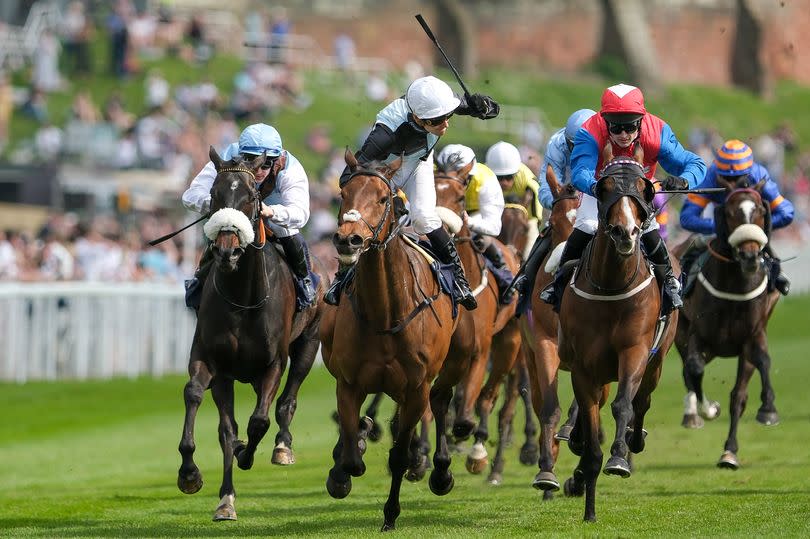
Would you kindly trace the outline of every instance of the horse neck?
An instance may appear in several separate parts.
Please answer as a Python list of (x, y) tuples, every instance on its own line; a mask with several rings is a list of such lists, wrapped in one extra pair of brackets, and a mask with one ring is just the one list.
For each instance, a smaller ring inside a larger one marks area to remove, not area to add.
[(398, 237), (390, 242), (384, 250), (371, 249), (363, 254), (357, 262), (354, 285), (355, 304), (366, 318), (378, 322), (380, 326), (390, 327), (392, 321), (407, 309), (412, 308), (413, 301), (409, 298), (410, 283), (413, 279), (410, 268), (411, 264), (402, 239)]
[(567, 219), (565, 219), (560, 221), (556, 226), (551, 226), (551, 241), (553, 247), (564, 241), (566, 241), (573, 231), (573, 224)]
[[(595, 237), (592, 241), (591, 251), (589, 259), (586, 263), (594, 283), (602, 288), (615, 290), (628, 285), (628, 282), (642, 263), (640, 247), (637, 243), (632, 256), (623, 256), (618, 253), (613, 242), (600, 226)], [(645, 275), (640, 270), (638, 275)]]
[(730, 261), (720, 260), (711, 255), (701, 270), (704, 275), (710, 282), (719, 286), (725, 291), (734, 292), (746, 292), (758, 286), (766, 276), (766, 271), (761, 263), (756, 271), (751, 273), (743, 271), (739, 262), (733, 258), (733, 253), (729, 250), (729, 255)]
[[(215, 265), (214, 272), (216, 273), (217, 285), (230, 301), (246, 305), (254, 304), (262, 300), (269, 292), (268, 288), (271, 276), (275, 269), (276, 264), (266, 260), (262, 261), (262, 257), (266, 256), (263, 250), (249, 245), (240, 258), (236, 271), (229, 273), (220, 272)], [(263, 275), (266, 270), (267, 276)]]

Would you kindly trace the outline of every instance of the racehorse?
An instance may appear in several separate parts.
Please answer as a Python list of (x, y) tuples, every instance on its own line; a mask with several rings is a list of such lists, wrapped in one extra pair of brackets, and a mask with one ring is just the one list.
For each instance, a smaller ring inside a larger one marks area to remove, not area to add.
[[(544, 491), (544, 499), (550, 499), (553, 492), (559, 490), (560, 486), (553, 469), (559, 450), (559, 442), (554, 435), (561, 414), (557, 392), (560, 363), (557, 345), (558, 317), (550, 305), (540, 300), (539, 294), (533, 294), (530, 311), (522, 318), (520, 323), (530, 376), (532, 400), (535, 412), (540, 420), (540, 456), (538, 463), (540, 469), (533, 482), (533, 486)], [(561, 186), (552, 168), (548, 166), (546, 178), (553, 196), (552, 210), (549, 218), (551, 249), (541, 267), (545, 271), (538, 271), (533, 290), (542, 290), (552, 279), (566, 241), (572, 232), (580, 199), (579, 195), (572, 185)]]
[[(450, 353), (471, 358), (471, 368), (462, 381), (453, 430), (455, 438), (466, 439), (475, 428), (473, 445), (466, 462), (467, 469), (472, 473), (481, 473), (488, 463), (488, 455), (484, 444), (488, 438), (488, 420), (504, 378), (514, 367), (520, 345), (520, 333), (515, 316), (515, 303), (500, 306), (498, 286), (484, 265), (483, 257), (474, 246), (472, 234), (464, 218), (466, 207), (465, 203), (466, 181), (474, 161), (459, 170), (437, 170), (434, 176), (437, 196), (437, 211), (454, 238), (468, 280), (479, 305), (475, 310), (461, 313), (462, 320), (469, 318), (473, 322), (469, 324), (460, 324), (453, 336)], [(497, 242), (505, 262), (514, 273), (518, 267), (516, 255), (493, 238), (492, 242)], [(471, 418), (474, 402), (479, 419), (477, 427)], [(484, 377), (491, 358), (491, 370), (485, 384)], [(490, 481), (500, 482), (500, 477), (490, 477)]]
[[(761, 184), (754, 188), (731, 188), (722, 207), (716, 213), (717, 237), (710, 242), (705, 263), (696, 262), (697, 278), (693, 289), (684, 301), (675, 341), (683, 362), (683, 377), (690, 397), (694, 394), (695, 402), (704, 402), (702, 382), (705, 365), (716, 357), (738, 356), (738, 366), (735, 384), (730, 396), (730, 427), (723, 453), (717, 465), (722, 468), (738, 469), (738, 458), (737, 425), (747, 403), (747, 387), (755, 368), (759, 372), (762, 380), (761, 405), (755, 418), (764, 425), (776, 425), (779, 419), (774, 403), (774, 392), (769, 375), (771, 361), (767, 344), (767, 324), (779, 298), (779, 291), (768, 291), (768, 272), (763, 262), (762, 251), (768, 241), (768, 209), (760, 194)], [(687, 410), (684, 418), (691, 415), (691, 424), (695, 423), (697, 410)]]
[[(221, 501), (214, 514), (214, 520), (236, 520), (235, 492), (232, 480), (233, 458), (241, 469), (251, 469), (258, 445), (269, 428), (268, 410), (275, 396), (289, 355), (290, 373), (276, 408), (276, 419), (280, 427), (273, 455), (274, 464), (292, 464), (294, 460), (289, 426), (296, 408), (297, 391), (313, 364), (319, 344), (318, 329), (323, 308), (318, 306), (295, 313), (295, 292), (292, 273), (273, 244), (268, 242), (260, 214), (261, 201), (274, 187), (273, 182), (265, 181), (257, 191), (254, 172), (264, 163), (264, 155), (250, 161), (238, 157), (224, 162), (212, 146), (208, 154), (218, 173), (211, 190), (211, 218), (205, 225), (206, 233), (212, 241), (214, 264), (205, 282), (188, 367), (190, 378), (184, 389), (185, 419), (179, 449), (183, 461), (178, 473), (178, 488), (188, 495), (199, 491), (203, 484), (202, 475), (194, 461), (194, 423), (205, 389), (210, 388), (219, 413), (219, 439), (223, 455), (224, 474), (219, 493)], [(234, 415), (234, 380), (251, 384), (257, 395), (257, 401), (248, 423), (246, 443), (238, 439), (238, 428)], [(327, 274), (316, 264), (323, 281), (327, 282)], [(318, 291), (319, 297), (324, 293), (322, 285)]]
[(605, 401), (605, 385), (618, 380), (616, 397), (611, 406), (616, 425), (610, 456), (604, 468), (604, 473), (628, 477), (631, 471), (628, 461), (628, 449), (636, 454), (644, 449), (643, 423), (651, 401), (651, 394), (658, 382), (664, 357), (674, 338), (678, 313), (663, 318), (664, 325), (659, 324), (661, 297), (652, 271), (640, 249), (640, 237), (646, 220), (652, 217), (650, 205), (655, 190), (642, 169), (643, 155), (639, 146), (634, 159), (622, 158), (614, 159), (609, 142), (602, 157), (606, 165), (599, 175), (595, 195), (599, 202), (599, 217), (596, 235), (584, 253), (577, 271), (564, 291), (559, 318), (559, 354), (562, 366), (570, 369), (575, 396), (580, 408), (576, 425), (584, 439), (584, 447), (573, 478), (569, 479), (579, 489), (584, 482), (586, 522), (596, 520), (595, 504), (596, 484), (603, 457), (598, 437), (601, 404)]
[(418, 458), (414, 429), (429, 405), (435, 415), (437, 439), (429, 485), (434, 494), (445, 495), (453, 488), (454, 480), (449, 468), (451, 460), (447, 445), (445, 419), (453, 388), (469, 365), (445, 360), (458, 319), (453, 317), (453, 302), (449, 295), (442, 292), (425, 256), (409, 244), (402, 233), (394, 208), (395, 188), (391, 179), (401, 161), (385, 167), (377, 163), (360, 164), (347, 148), (344, 158), (352, 174), (342, 187), (338, 229), (332, 239), (342, 263), (354, 266), (354, 277), (337, 307), (328, 310), (321, 328), (323, 360), (337, 382), (337, 406), (341, 433), (333, 452), (334, 465), (326, 482), (328, 493), (335, 498), (344, 498), (351, 491), (351, 476), (359, 477), (366, 471), (362, 456), (370, 421), (359, 421), (359, 409), (368, 394), (384, 392), (398, 404), (397, 430), (388, 461), (391, 477), (391, 487), (384, 509), (383, 531), (394, 529), (400, 510), (399, 495), (403, 477), (410, 463)]

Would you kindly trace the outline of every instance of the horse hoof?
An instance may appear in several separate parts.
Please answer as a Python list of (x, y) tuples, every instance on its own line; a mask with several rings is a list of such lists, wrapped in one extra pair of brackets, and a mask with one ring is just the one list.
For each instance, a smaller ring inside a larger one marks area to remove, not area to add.
[(491, 472), (487, 480), (487, 483), (493, 486), (497, 486), (501, 485), (503, 481), (503, 477), (501, 473), (497, 472)]
[(442, 478), (442, 473), (437, 472), (435, 469), (429, 476), (429, 489), (436, 495), (443, 496), (449, 493), (454, 488), (454, 478), (452, 474), (448, 469)]
[(779, 414), (775, 411), (771, 412), (767, 411), (759, 410), (756, 416), (756, 420), (763, 425), (768, 426), (774, 426), (779, 424)]
[(522, 446), (519, 457), (519, 460), (521, 464), (528, 466), (536, 465), (539, 459), (539, 448), (536, 444), (527, 442)]
[(227, 520), (234, 521), (238, 520), (234, 506), (230, 503), (226, 503), (219, 506), (216, 510), (213, 517), (212, 521), (222, 521)]
[(202, 476), (198, 469), (184, 478), (182, 474), (178, 474), (177, 486), (184, 494), (193, 494), (197, 492), (202, 488), (203, 484)]
[(569, 441), (573, 430), (573, 425), (563, 425), (555, 435), (555, 440), (562, 441)]
[(569, 450), (575, 455), (581, 457), (583, 453), (584, 449), (584, 443), (582, 442), (569, 439), (568, 444)]
[(721, 410), (720, 403), (716, 401), (709, 401), (704, 405), (700, 405), (698, 408), (698, 412), (703, 419), (709, 420), (713, 420), (719, 417)]
[(560, 485), (554, 473), (545, 471), (538, 472), (533, 481), (532, 486), (536, 489), (546, 491), (559, 491)]
[(418, 462), (413, 465), (414, 466), (409, 467), (405, 474), (405, 478), (410, 482), (416, 482), (421, 481), (424, 477), (426, 473), (427, 469), (427, 464), (428, 460), (426, 456), (420, 453), (418, 456)]
[(623, 478), (628, 478), (631, 474), (630, 466), (626, 459), (618, 456), (611, 456), (604, 468), (603, 472), (608, 475), (617, 475)]
[(382, 430), (378, 423), (374, 422), (371, 428), (368, 433), (368, 439), (374, 442), (378, 442), (382, 437)]
[(294, 454), (291, 448), (289, 448), (281, 441), (274, 449), (273, 454), (270, 462), (275, 465), (286, 466), (292, 465), (296, 462)]
[(488, 464), (488, 458), (476, 459), (470, 456), (468, 456), (465, 463), (465, 466), (468, 472), (475, 475), (481, 474), (486, 468)]
[(736, 471), (739, 467), (739, 463), (734, 452), (726, 450), (723, 454), (717, 464), (718, 468), (734, 470)]
[(704, 427), (704, 422), (703, 418), (696, 414), (684, 414), (681, 425), (686, 428), (694, 429), (698, 429)]
[(351, 477), (348, 477), (347, 482), (340, 483), (332, 479), (331, 472), (327, 479), (326, 486), (328, 492), (330, 496), (336, 499), (342, 499), (348, 496), (351, 491), (352, 485)]
[(468, 439), (472, 434), (476, 426), (475, 423), (470, 420), (465, 420), (461, 419), (456, 421), (453, 426), (452, 432), (455, 439), (461, 441)]
[(384, 522), (383, 526), (382, 526), (380, 531), (382, 532), (386, 532), (391, 531), (395, 529), (395, 525), (392, 521), (392, 523)]
[(567, 497), (580, 497), (584, 495), (584, 484), (579, 483), (572, 477), (567, 479), (564, 483), (563, 488), (564, 495)]

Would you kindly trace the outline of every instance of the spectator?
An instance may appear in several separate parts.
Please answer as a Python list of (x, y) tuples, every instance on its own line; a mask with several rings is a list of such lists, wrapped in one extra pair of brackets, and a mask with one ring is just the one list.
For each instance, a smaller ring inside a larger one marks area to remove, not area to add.
[(345, 74), (347, 78), (351, 79), (355, 65), (356, 53), (354, 40), (347, 33), (340, 33), (335, 39), (333, 44), (336, 64), (336, 67)]
[(0, 152), (1, 154), (8, 141), (9, 128), (14, 108), (14, 91), (9, 79), (5, 72), (0, 71)]
[(291, 23), (287, 15), (286, 9), (282, 7), (278, 7), (273, 14), (273, 20), (270, 29), (270, 38), (269, 57), (268, 59), (271, 64), (282, 64), (287, 62), (287, 50), (289, 43), (289, 36), (291, 28)]
[(41, 36), (37, 47), (33, 56), (33, 65), (32, 82), (33, 86), (45, 92), (52, 92), (61, 89), (63, 84), (61, 76), (59, 72), (59, 57), (61, 50), (61, 45), (55, 35), (49, 30), (45, 30)]
[(77, 0), (73, 0), (68, 6), (63, 19), (61, 29), (68, 75), (87, 75), (91, 72), (89, 43), (92, 32), (91, 23), (85, 13), (84, 2)]
[(115, 76), (119, 78), (124, 78), (129, 74), (127, 63), (127, 53), (129, 45), (129, 33), (127, 25), (128, 7), (126, 0), (119, 0), (113, 10), (107, 18), (106, 22), (106, 26), (110, 42), (110, 72)]
[(34, 143), (36, 155), (40, 160), (48, 162), (56, 161), (61, 155), (63, 148), (64, 138), (62, 130), (48, 121), (37, 130)]
[(0, 229), (0, 281), (7, 280), (14, 280), (18, 277), (19, 273), (17, 258), (18, 254), (11, 242), (9, 240), (9, 232)]
[(146, 105), (149, 109), (165, 105), (170, 95), (170, 86), (167, 80), (165, 79), (160, 71), (156, 69), (152, 69), (145, 80), (146, 100)]

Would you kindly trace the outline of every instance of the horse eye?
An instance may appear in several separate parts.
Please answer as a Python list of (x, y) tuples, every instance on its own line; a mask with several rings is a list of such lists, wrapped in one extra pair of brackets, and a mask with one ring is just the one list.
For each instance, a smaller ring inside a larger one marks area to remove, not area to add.
[(387, 202), (388, 198), (387, 196), (383, 196), (379, 201), (378, 203), (381, 204), (385, 204)]
[(458, 198), (457, 201), (459, 204), (463, 204), (465, 200), (465, 198), (466, 197), (462, 196)]

